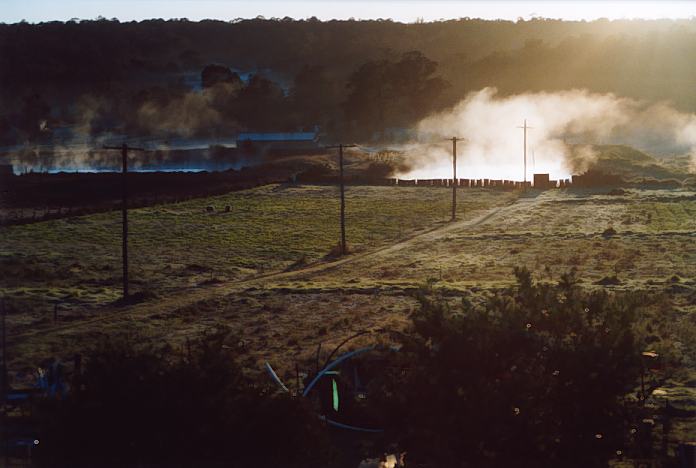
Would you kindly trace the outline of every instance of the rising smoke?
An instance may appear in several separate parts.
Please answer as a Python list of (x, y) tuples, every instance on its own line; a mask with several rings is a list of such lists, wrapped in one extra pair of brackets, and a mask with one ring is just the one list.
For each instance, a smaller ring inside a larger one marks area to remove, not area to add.
[(553, 179), (566, 178), (587, 169), (597, 157), (591, 145), (606, 144), (623, 144), (654, 154), (691, 154), (691, 171), (696, 171), (696, 115), (679, 112), (665, 103), (648, 103), (609, 94), (598, 94), (583, 90), (531, 93), (500, 97), (495, 88), (487, 88), (469, 95), (450, 110), (428, 117), (417, 125), (417, 142), (409, 146), (406, 152), (411, 169), (398, 175), (405, 178), (440, 178), (451, 177), (451, 148), (445, 141), (454, 136), (466, 139), (458, 145), (458, 176), (464, 178), (485, 178), (523, 180), (523, 131), (520, 127), (525, 119), (531, 128), (527, 132), (527, 181), (535, 173), (549, 173)]
[[(484, 178), (521, 180), (523, 176), (523, 131), (519, 128), (525, 119), (530, 128), (527, 133), (527, 181), (536, 173), (549, 173), (552, 179), (565, 178), (586, 171), (597, 157), (592, 145), (624, 144), (655, 155), (691, 155), (691, 172), (696, 172), (696, 115), (677, 111), (667, 103), (653, 103), (582, 90), (530, 93), (501, 97), (495, 88), (485, 88), (468, 96), (451, 109), (424, 119), (416, 127), (416, 139), (405, 148), (406, 157), (397, 170), (397, 177), (422, 179), (451, 177), (451, 147), (447, 140), (454, 136), (465, 139), (458, 144), (458, 176), (464, 178)], [(133, 116), (126, 125), (138, 130), (134, 133), (145, 135), (136, 145), (156, 147), (160, 150), (156, 156), (150, 155), (145, 166), (140, 160), (133, 162), (133, 168), (186, 167), (192, 163), (197, 168), (215, 169), (237, 167), (239, 162), (212, 161), (212, 151), (199, 151), (191, 155), (195, 162), (177, 160), (177, 148), (203, 148), (222, 143), (222, 138), (211, 136), (211, 129), (223, 128), (222, 135), (233, 136), (237, 128), (233, 121), (222, 116), (216, 104), (236, 90), (216, 89), (200, 93), (191, 91), (164, 102), (150, 99), (140, 103), (135, 112), (118, 113), (108, 99), (85, 96), (76, 103), (78, 119), (71, 129), (68, 138), (46, 144), (23, 144), (5, 152), (5, 160), (15, 165), (15, 171), (72, 170), (86, 168), (94, 170), (119, 169), (120, 161), (118, 153), (99, 150), (105, 144), (121, 143), (125, 134), (113, 129), (123, 126), (123, 115)]]
[(152, 101), (148, 101), (142, 104), (136, 113), (137, 123), (139, 129), (153, 135), (162, 134), (173, 134), (184, 137), (196, 136), (212, 128), (219, 128), (225, 119), (215, 107), (215, 94), (208, 92), (199, 93), (191, 91), (162, 105)]
[[(131, 146), (143, 147), (157, 151), (149, 152), (145, 157), (131, 158), (131, 168), (137, 170), (170, 169), (222, 170), (239, 166), (239, 160), (220, 161), (215, 146), (230, 146), (236, 127), (221, 115), (215, 104), (225, 89), (216, 89), (203, 92), (188, 91), (168, 99), (147, 99), (132, 108), (119, 109), (118, 100), (88, 94), (79, 97), (74, 105), (76, 119), (71, 124), (54, 129), (46, 129), (44, 140), (30, 141), (0, 149), (0, 161), (13, 164), (15, 172), (74, 171), (120, 170), (122, 158), (118, 152), (102, 150), (104, 145), (119, 145), (126, 140)], [(182, 150), (188, 150), (189, 154), (184, 154)]]

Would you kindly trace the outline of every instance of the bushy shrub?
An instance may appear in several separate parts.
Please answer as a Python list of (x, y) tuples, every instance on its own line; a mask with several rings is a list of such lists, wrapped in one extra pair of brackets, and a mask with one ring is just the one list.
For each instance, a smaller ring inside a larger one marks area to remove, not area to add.
[(136, 346), (131, 342), (107, 342), (88, 353), (80, 386), (66, 400), (45, 402), (39, 409), (40, 441), (36, 454), (40, 466), (61, 467), (108, 466), (255, 466), (325, 466), (331, 455), (322, 424), (302, 400), (274, 394), (267, 387), (260, 387), (244, 376), (228, 351), (222, 345), (225, 333), (213, 333), (186, 352), (174, 354), (149, 347)]
[(517, 287), (496, 294), (477, 307), (465, 299), (457, 307), (431, 294), (420, 295), (421, 309), (414, 316), (412, 334), (406, 336), (402, 350), (386, 368), (386, 375), (376, 389), (375, 407), (383, 414), (388, 434), (409, 452), (409, 459), (431, 466), (517, 466), (593, 466), (604, 463), (617, 450), (625, 450), (624, 439), (628, 432), (627, 404), (622, 399), (636, 384), (640, 370), (640, 352), (633, 332), (636, 304), (625, 296), (611, 296), (604, 292), (584, 292), (577, 287), (574, 272), (563, 275), (558, 284), (534, 284), (527, 269), (516, 269)]

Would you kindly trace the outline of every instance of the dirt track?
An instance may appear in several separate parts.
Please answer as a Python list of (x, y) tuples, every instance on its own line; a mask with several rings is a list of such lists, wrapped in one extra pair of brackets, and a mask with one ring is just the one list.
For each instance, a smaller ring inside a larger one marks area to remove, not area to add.
[(495, 217), (520, 208), (529, 209), (535, 199), (521, 198), (505, 205), (487, 210), (482, 214), (472, 219), (458, 221), (409, 236), (396, 243), (379, 248), (350, 255), (334, 261), (313, 263), (303, 268), (290, 271), (279, 271), (238, 280), (184, 290), (179, 293), (152, 301), (128, 306), (109, 306), (101, 308), (96, 313), (100, 316), (60, 325), (53, 325), (18, 334), (8, 336), (8, 340), (11, 344), (49, 335), (56, 335), (67, 331), (72, 332), (106, 322), (113, 325), (120, 322), (124, 324), (136, 319), (141, 320), (153, 315), (165, 314), (201, 301), (223, 297), (232, 293), (256, 287), (266, 288), (283, 281), (300, 280), (310, 280), (328, 272), (333, 272), (353, 263), (365, 261), (372, 263), (377, 259), (388, 256), (422, 242), (431, 242), (446, 236), (451, 232), (474, 227), (486, 222)]
[[(409, 325), (409, 314), (419, 307), (411, 291), (434, 278), (439, 288), (452, 290), (454, 294), (484, 294), (489, 290), (513, 283), (512, 267), (525, 264), (537, 279), (552, 280), (576, 265), (586, 287), (596, 287), (598, 281), (617, 272), (622, 283), (612, 288), (665, 290), (665, 285), (685, 291), (675, 296), (675, 306), (691, 312), (689, 291), (696, 290), (696, 251), (692, 218), (686, 215), (676, 219), (671, 209), (684, 205), (677, 195), (644, 209), (643, 194), (617, 199), (598, 194), (551, 191), (526, 194), (504, 205), (468, 214), (467, 219), (441, 225), (380, 248), (359, 252), (334, 261), (320, 261), (292, 271), (278, 271), (238, 280), (181, 290), (164, 297), (124, 307), (109, 306), (90, 311), (92, 316), (61, 324), (46, 323), (31, 331), (8, 336), (14, 368), (26, 368), (46, 356), (66, 356), (92, 345), (101, 338), (129, 334), (150, 342), (164, 342), (177, 346), (215, 326), (226, 326), (247, 344), (242, 363), (248, 369), (258, 369), (267, 358), (280, 373), (291, 370), (296, 362), (312, 361), (318, 344), (330, 347), (356, 332), (372, 330), (371, 340), (385, 338)], [(619, 233), (610, 239), (601, 234), (612, 221)], [(676, 286), (671, 278), (676, 273), (680, 279)], [(656, 245), (661, 249), (660, 257), (655, 258)]]

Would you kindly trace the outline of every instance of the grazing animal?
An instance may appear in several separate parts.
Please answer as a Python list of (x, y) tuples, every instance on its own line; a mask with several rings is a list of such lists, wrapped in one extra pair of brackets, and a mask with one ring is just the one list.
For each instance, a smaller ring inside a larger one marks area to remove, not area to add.
[(225, 208), (225, 212), (227, 212), (225, 213), (230, 212), (231, 208), (230, 205), (226, 205)]
[(212, 206), (207, 206), (206, 208), (206, 212), (210, 213), (215, 211), (214, 207)]

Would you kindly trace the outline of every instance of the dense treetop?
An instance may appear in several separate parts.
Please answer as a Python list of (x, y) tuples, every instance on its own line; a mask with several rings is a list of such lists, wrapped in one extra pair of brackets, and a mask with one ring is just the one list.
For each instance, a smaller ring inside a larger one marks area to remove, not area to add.
[[(292, 106), (288, 101), (278, 107), (289, 118), (267, 123), (265, 116), (234, 124), (246, 128), (270, 126), (291, 128), (319, 124), (326, 128), (343, 126), (357, 115), (351, 113), (350, 96), (356, 97), (356, 77), (369, 66), (391, 62), (395, 68), (407, 52), (425, 58), (403, 73), (416, 74), (410, 85), (399, 85), (394, 100), (424, 89), (426, 96), (416, 105), (426, 113), (455, 103), (470, 91), (495, 85), (501, 93), (579, 88), (648, 100), (668, 100), (681, 110), (696, 111), (696, 61), (688, 59), (696, 55), (696, 20), (655, 20), (571, 22), (542, 19), (515, 22), (466, 19), (426, 23), (405, 24), (384, 20), (368, 21), (268, 20), (260, 19), (229, 21), (154, 20), (122, 23), (116, 20), (67, 22), (0, 24), (0, 133), (7, 133), (8, 126), (15, 126), (19, 114), (41, 114), (41, 107), (51, 107), (46, 117), (67, 120), (85, 99), (119, 99), (119, 107), (145, 93), (180, 95), (192, 87), (184, 78), (197, 75), (208, 65), (219, 64), (241, 74), (258, 74), (275, 84), (259, 86), (273, 95), (274, 91), (267, 86), (283, 88), (285, 95), (303, 104)], [(385, 126), (402, 126), (421, 111), (401, 116)], [(372, 114), (369, 122), (384, 119)], [(101, 106), (113, 110), (113, 102)]]

